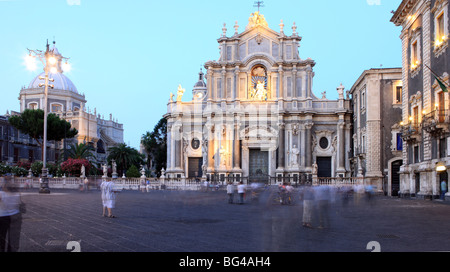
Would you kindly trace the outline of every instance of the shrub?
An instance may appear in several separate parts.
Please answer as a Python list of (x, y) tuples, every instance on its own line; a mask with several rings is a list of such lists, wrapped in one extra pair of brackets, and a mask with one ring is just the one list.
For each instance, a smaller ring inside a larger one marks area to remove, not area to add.
[(130, 178), (136, 178), (140, 177), (140, 174), (138, 168), (134, 165), (132, 165), (128, 170), (126, 173), (126, 176)]
[(9, 173), (11, 173), (11, 167), (7, 165), (1, 164), (0, 165), (0, 175), (5, 175)]
[(86, 174), (89, 173), (89, 170), (91, 166), (90, 162), (86, 159), (75, 159), (69, 158), (69, 159), (61, 164), (61, 169), (64, 173), (68, 173), (71, 176), (79, 176), (81, 173), (81, 169), (83, 164), (85, 166)]
[(21, 162), (23, 161), (19, 162), (18, 161), (17, 166), (23, 168), (27, 170), (29, 170), (31, 166), (31, 163), (29, 161)]
[(43, 162), (39, 161), (37, 161), (31, 164), (31, 169), (34, 176), (39, 177), (42, 172), (43, 164)]
[(11, 167), (11, 173), (15, 175), (16, 176), (20, 177), (22, 176), (26, 176), (28, 175), (28, 171), (24, 168), (16, 166), (12, 166), (14, 167)]

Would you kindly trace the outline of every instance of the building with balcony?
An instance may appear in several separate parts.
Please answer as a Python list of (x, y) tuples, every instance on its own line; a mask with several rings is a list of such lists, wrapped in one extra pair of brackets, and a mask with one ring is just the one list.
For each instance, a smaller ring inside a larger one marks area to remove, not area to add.
[[(402, 28), (401, 34), (402, 46), (402, 67), (403, 95), (402, 109), (403, 163), (400, 172), (400, 195), (415, 196), (422, 198), (431, 198), (439, 196), (441, 180), (448, 182), (448, 172), (450, 167), (448, 115), (449, 103), (448, 93), (440, 85), (438, 79), (448, 86), (449, 80), (449, 63), (450, 57), (448, 48), (449, 38), (449, 5), (448, 0), (403, 0), (391, 19), (392, 23)], [(445, 166), (437, 169), (437, 165)]]
[(399, 188), (399, 168), (402, 164), (402, 129), (400, 125), (402, 109), (402, 72), (401, 68), (387, 68), (385, 69), (372, 69), (364, 71), (350, 90), (352, 97), (353, 121), (353, 148), (349, 157), (351, 162), (353, 176), (363, 177), (366, 183), (376, 186), (378, 192), (382, 191), (389, 195), (397, 195)]

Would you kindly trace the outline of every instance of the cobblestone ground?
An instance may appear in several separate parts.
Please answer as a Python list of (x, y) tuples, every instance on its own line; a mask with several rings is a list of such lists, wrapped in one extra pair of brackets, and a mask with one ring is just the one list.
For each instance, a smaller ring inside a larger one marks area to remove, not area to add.
[(374, 241), (378, 243), (382, 252), (450, 251), (450, 207), (447, 203), (436, 201), (376, 197), (370, 203), (362, 199), (360, 204), (355, 205), (355, 199), (351, 199), (347, 205), (338, 197), (330, 202), (329, 214), (330, 218), (330, 227), (323, 229), (302, 227), (301, 223), (303, 204), (298, 199), (291, 205), (281, 205), (277, 202), (275, 190), (267, 190), (261, 193), (257, 200), (252, 200), (248, 194), (244, 205), (228, 204), (226, 193), (222, 191), (203, 192), (159, 191), (144, 192), (136, 191), (123, 191), (118, 195), (116, 208), (113, 212), (118, 218), (106, 218), (101, 216), (101, 194), (97, 189), (86, 192), (54, 190), (48, 195), (41, 195), (34, 191), (22, 191), (22, 200), (26, 203), (27, 211), (23, 214), (20, 241), (20, 252), (68, 252), (67, 245), (71, 240), (77, 242), (82, 252), (328, 252), (368, 252), (368, 243)]

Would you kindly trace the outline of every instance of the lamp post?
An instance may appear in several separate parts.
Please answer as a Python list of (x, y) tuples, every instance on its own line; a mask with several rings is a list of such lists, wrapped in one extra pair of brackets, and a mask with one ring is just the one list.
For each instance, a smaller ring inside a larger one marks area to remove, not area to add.
[(29, 57), (34, 58), (38, 58), (43, 63), (44, 67), (44, 77), (39, 77), (40, 80), (44, 80), (44, 83), (40, 83), (38, 87), (44, 87), (44, 106), (43, 104), (44, 111), (43, 146), (43, 165), (41, 178), (42, 180), (40, 187), (39, 193), (46, 194), (50, 193), (48, 182), (47, 155), (47, 126), (48, 104), (48, 88), (54, 88), (54, 86), (48, 82), (54, 82), (54, 79), (49, 78), (50, 73), (54, 74), (58, 72), (58, 68), (57, 70), (59, 59), (66, 59), (59, 55), (58, 56), (54, 54), (53, 50), (50, 50), (49, 45), (47, 39), (46, 51), (34, 50), (27, 49), (29, 52)]

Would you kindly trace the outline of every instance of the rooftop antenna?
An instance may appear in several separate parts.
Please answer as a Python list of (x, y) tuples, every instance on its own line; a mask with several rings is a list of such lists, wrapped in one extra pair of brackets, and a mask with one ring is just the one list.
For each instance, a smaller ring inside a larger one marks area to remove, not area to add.
[(258, 12), (260, 12), (260, 8), (263, 7), (264, 7), (264, 1), (255, 1), (254, 3), (254, 7), (258, 7)]

